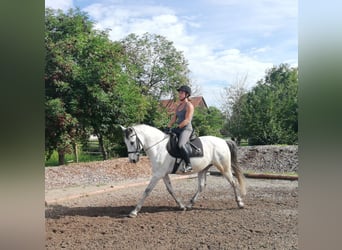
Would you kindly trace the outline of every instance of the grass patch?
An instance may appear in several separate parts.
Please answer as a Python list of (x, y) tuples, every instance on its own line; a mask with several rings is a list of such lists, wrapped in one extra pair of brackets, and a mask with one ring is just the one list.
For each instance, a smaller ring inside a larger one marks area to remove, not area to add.
[[(101, 154), (100, 153), (96, 154), (92, 153), (91, 154), (82, 152), (79, 152), (78, 159), (79, 157), (79, 162), (84, 162), (99, 161), (103, 159)], [(57, 151), (54, 151), (50, 159), (45, 161), (45, 166), (58, 166), (58, 155)], [(72, 154), (66, 154), (65, 157), (65, 161), (67, 165), (67, 163), (76, 162), (76, 159), (74, 155)]]

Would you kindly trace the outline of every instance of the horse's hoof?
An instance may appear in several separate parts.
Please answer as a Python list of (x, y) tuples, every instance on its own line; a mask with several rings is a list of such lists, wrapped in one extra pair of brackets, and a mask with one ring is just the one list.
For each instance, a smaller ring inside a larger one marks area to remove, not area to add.
[(138, 215), (137, 214), (136, 212), (132, 212), (127, 216), (130, 218), (134, 218)]
[(239, 202), (238, 205), (239, 208), (242, 209), (244, 208), (244, 203), (243, 202)]
[(183, 205), (181, 205), (180, 207), (179, 205), (179, 210), (184, 211), (188, 210), (187, 209), (187, 207)]
[(186, 211), (187, 207), (183, 205), (184, 206), (180, 206), (179, 209), (183, 211)]

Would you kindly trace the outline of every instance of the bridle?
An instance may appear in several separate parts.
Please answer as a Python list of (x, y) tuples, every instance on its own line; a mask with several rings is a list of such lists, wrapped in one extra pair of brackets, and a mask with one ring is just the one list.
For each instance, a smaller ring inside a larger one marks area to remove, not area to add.
[[(140, 154), (141, 150), (143, 149), (143, 145), (141, 141), (138, 136), (138, 135), (134, 129), (135, 128), (131, 128), (134, 132), (134, 134), (130, 135), (130, 137), (135, 136), (136, 136), (136, 143), (137, 147), (135, 151), (128, 151), (128, 154), (133, 153)], [(153, 147), (157, 145), (166, 139), (170, 137), (169, 136), (165, 136), (164, 138), (151, 146), (146, 149), (143, 150), (146, 152)]]
[(132, 129), (134, 132), (135, 133), (129, 136), (131, 137), (135, 135), (136, 137), (136, 144), (137, 146), (135, 151), (128, 151), (128, 154), (134, 153), (139, 154), (140, 154), (140, 153), (143, 148), (143, 147), (142, 143), (137, 134), (135, 130), (134, 129), (133, 127)]

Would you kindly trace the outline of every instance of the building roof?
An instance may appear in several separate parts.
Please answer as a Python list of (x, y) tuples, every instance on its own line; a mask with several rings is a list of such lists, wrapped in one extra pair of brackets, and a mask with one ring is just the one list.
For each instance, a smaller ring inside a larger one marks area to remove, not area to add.
[[(169, 100), (162, 100), (160, 101), (161, 105), (167, 109), (168, 113), (174, 113), (178, 105), (178, 102), (176, 102), (172, 99), (167, 99)], [(194, 108), (199, 107), (200, 107), (208, 109), (208, 107), (204, 99), (204, 97), (200, 96), (196, 96), (198, 97), (191, 97), (190, 100), (194, 107)]]

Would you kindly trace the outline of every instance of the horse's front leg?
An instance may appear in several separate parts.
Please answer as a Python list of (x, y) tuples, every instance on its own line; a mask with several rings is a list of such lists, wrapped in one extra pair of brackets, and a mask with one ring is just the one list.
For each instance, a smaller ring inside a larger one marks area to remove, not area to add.
[(130, 212), (129, 217), (133, 218), (136, 217), (141, 208), (142, 207), (145, 200), (150, 193), (156, 185), (157, 183), (161, 178), (162, 177), (159, 177), (153, 176), (150, 181), (150, 182), (146, 188), (140, 200), (134, 210)]
[(186, 206), (188, 207), (186, 208), (192, 208), (193, 204), (194, 205), (198, 198), (200, 193), (203, 191), (206, 185), (206, 183), (207, 169), (198, 173), (198, 188), (196, 192), (190, 201), (190, 204)]
[(174, 199), (178, 205), (179, 205), (180, 209), (185, 209), (185, 207), (180, 200), (176, 197), (172, 186), (171, 181), (168, 174), (163, 177), (163, 180), (168, 191)]

